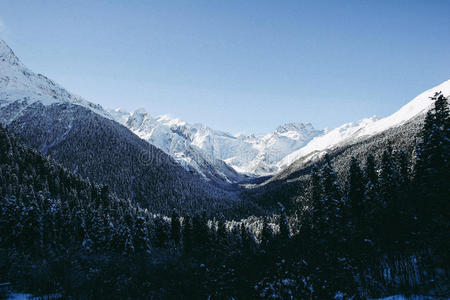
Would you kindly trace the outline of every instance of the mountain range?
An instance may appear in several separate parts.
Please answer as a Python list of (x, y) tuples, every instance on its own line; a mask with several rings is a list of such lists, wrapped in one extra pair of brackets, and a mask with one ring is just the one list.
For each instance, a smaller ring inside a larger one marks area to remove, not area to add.
[(119, 109), (108, 111), (114, 119), (128, 128), (137, 135), (171, 155), (187, 169), (193, 168), (206, 177), (211, 179), (211, 170), (215, 170), (217, 178), (232, 182), (236, 182), (243, 179), (239, 174), (253, 177), (274, 175), (286, 169), (298, 159), (312, 159), (321, 155), (330, 150), (349, 143), (355, 143), (376, 135), (391, 128), (403, 125), (418, 116), (422, 115), (430, 109), (432, 102), (428, 99), (435, 93), (441, 91), (446, 95), (450, 95), (450, 80), (420, 94), (392, 115), (381, 119), (374, 116), (357, 121), (348, 123), (331, 130), (317, 130), (309, 123), (289, 123), (279, 127), (272, 132), (262, 136), (250, 135), (236, 135), (212, 129), (202, 124), (190, 124), (178, 119), (167, 116), (152, 117), (145, 109), (139, 109), (132, 113)]
[(186, 207), (185, 199), (196, 199), (192, 207), (212, 206), (231, 207), (236, 198), (237, 184), (261, 177), (269, 177), (282, 173), (298, 161), (307, 162), (342, 146), (361, 142), (386, 131), (403, 125), (423, 114), (431, 107), (432, 103), (429, 99), (435, 92), (442, 91), (446, 97), (450, 94), (450, 80), (422, 93), (389, 117), (379, 119), (373, 117), (345, 124), (331, 130), (317, 130), (309, 123), (291, 123), (285, 124), (264, 135), (236, 135), (214, 129), (202, 124), (192, 124), (167, 116), (154, 117), (143, 108), (130, 113), (121, 109), (106, 109), (71, 93), (47, 77), (35, 73), (24, 66), (7, 44), (0, 40), (0, 121), (25, 140), (31, 146), (45, 155), (49, 155), (71, 170), (100, 183), (108, 184), (121, 197), (135, 199), (144, 206), (162, 208), (166, 211), (174, 207)]
[[(262, 136), (250, 135), (236, 135), (213, 129), (202, 124), (190, 124), (181, 120), (167, 116), (152, 117), (145, 109), (139, 109), (131, 114), (121, 109), (109, 110), (115, 120), (127, 127), (137, 135), (143, 139), (163, 150), (174, 157), (177, 161), (188, 169), (192, 168), (203, 174), (208, 174), (204, 177), (210, 177), (210, 167), (214, 168), (227, 182), (236, 182), (236, 179), (242, 179), (242, 175), (249, 176), (264, 176), (274, 174), (280, 170), (277, 164), (287, 155), (307, 144), (314, 137), (320, 135), (322, 131), (317, 130), (309, 123), (289, 123), (279, 127), (272, 132)], [(241, 173), (241, 178), (237, 175)]]
[(111, 191), (123, 199), (129, 199), (152, 211), (169, 213), (174, 208), (180, 211), (190, 212), (204, 209), (210, 212), (219, 210), (223, 213), (236, 204), (237, 196), (207, 181), (194, 170), (188, 171), (182, 167), (170, 156), (158, 148), (148, 143), (114, 120), (110, 114), (101, 107), (71, 93), (53, 81), (42, 75), (35, 73), (23, 65), (6, 43), (0, 40), (0, 122), (29, 146), (62, 164), (69, 170), (96, 183), (108, 185)]

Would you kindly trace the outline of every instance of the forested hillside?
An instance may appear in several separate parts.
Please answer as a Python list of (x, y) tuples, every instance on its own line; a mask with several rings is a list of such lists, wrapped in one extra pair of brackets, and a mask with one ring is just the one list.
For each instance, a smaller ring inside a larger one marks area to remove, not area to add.
[(71, 93), (50, 79), (27, 68), (4, 41), (0, 39), (0, 122), (8, 126), (10, 132), (15, 133), (25, 144), (62, 164), (72, 172), (92, 180), (97, 183), (108, 185), (110, 189), (123, 199), (129, 199), (152, 211), (169, 214), (173, 208), (186, 212), (192, 212), (204, 209), (209, 212), (220, 211), (227, 214), (238, 211), (243, 206), (235, 187), (227, 185), (227, 191), (205, 180), (196, 170), (187, 171), (172, 158), (161, 150), (141, 139), (122, 125), (112, 120), (112, 116), (100, 106)]
[[(338, 176), (343, 185), (349, 173), (349, 164), (352, 158), (357, 158), (360, 162), (364, 162), (372, 155), (375, 159), (380, 160), (383, 154), (384, 150), (389, 148), (394, 158), (396, 164), (402, 163), (408, 165), (408, 171), (411, 172), (412, 164), (416, 154), (416, 145), (420, 138), (422, 128), (425, 116), (420, 115), (413, 120), (399, 127), (395, 127), (367, 139), (333, 148), (326, 152), (327, 156), (332, 160)], [(313, 159), (309, 156), (300, 159), (278, 174), (268, 179), (261, 184), (249, 187), (246, 191), (246, 195), (264, 208), (269, 211), (277, 207), (275, 204), (279, 201), (283, 203), (288, 208), (292, 208), (292, 204), (298, 199), (298, 195), (304, 192), (308, 185), (313, 167), (322, 167), (326, 162), (324, 154), (312, 153), (311, 156), (318, 156)], [(406, 160), (401, 163), (400, 160)]]
[(289, 210), (278, 202), (279, 213), (264, 217), (250, 217), (237, 221), (208, 217), (206, 213), (193, 215), (174, 212), (168, 217), (152, 215), (129, 201), (120, 200), (104, 186), (98, 186), (22, 145), (5, 129), (0, 129), (0, 155), (1, 201), (0, 209), (1, 252), (0, 279), (11, 281), (23, 290), (39, 295), (55, 294), (65, 298), (71, 296), (82, 298), (179, 298), (188, 294), (193, 298), (226, 298), (363, 299), (401, 293), (427, 295), (446, 298), (450, 295), (449, 278), (450, 214), (449, 200), (450, 188), (450, 123), (448, 101), (442, 94), (435, 94), (435, 106), (426, 116), (417, 144), (397, 153), (389, 143), (382, 147), (381, 155), (366, 154), (364, 161), (352, 156), (339, 176), (336, 163), (329, 154), (320, 163), (311, 167), (311, 173)]
[(54, 104), (47, 106), (37, 102), (30, 105), (18, 102), (9, 104), (0, 110), (0, 119), (6, 119), (10, 115), (14, 116), (7, 125), (10, 131), (16, 133), (18, 137), (28, 145), (62, 164), (71, 171), (96, 182), (107, 185), (121, 198), (129, 199), (154, 212), (169, 214), (172, 208), (176, 208), (182, 211), (191, 212), (204, 209), (208, 212), (230, 210), (238, 201), (238, 195), (233, 192), (227, 192), (207, 182), (196, 173), (186, 171), (169, 156), (159, 149), (142, 140), (120, 124), (99, 115), (81, 106), (68, 103)]

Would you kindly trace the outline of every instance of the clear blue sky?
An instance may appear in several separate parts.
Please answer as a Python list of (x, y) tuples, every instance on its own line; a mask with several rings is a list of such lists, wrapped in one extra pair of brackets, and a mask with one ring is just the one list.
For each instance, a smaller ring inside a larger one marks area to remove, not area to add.
[(318, 128), (331, 127), (373, 115), (384, 116), (391, 114), (417, 94), (450, 78), (450, 1), (218, 1), (80, 1), (0, 0), (0, 34), (28, 67), (55, 80), (73, 92), (107, 107), (122, 107), (129, 110), (144, 107), (153, 115), (167, 114), (192, 122), (201, 122), (215, 128), (234, 132), (261, 133), (273, 130), (276, 126), (290, 121), (311, 122)]

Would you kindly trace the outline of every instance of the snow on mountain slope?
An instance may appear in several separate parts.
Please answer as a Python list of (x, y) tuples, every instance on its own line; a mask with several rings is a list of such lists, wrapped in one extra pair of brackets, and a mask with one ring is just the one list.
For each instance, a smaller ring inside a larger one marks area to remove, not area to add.
[(133, 113), (128, 113), (120, 109), (116, 109), (109, 113), (119, 122), (127, 127), (141, 138), (171, 155), (187, 170), (193, 169), (202, 174), (205, 178), (220, 182), (227, 182), (231, 183), (240, 181), (244, 179), (243, 175), (237, 173), (236, 171), (221, 160), (216, 158), (208, 153), (190, 143), (190, 139), (195, 133), (197, 127), (193, 127), (189, 126), (184, 122), (178, 119), (173, 119), (166, 116), (162, 116), (154, 118), (148, 113), (142, 109), (137, 110)]
[(206, 126), (199, 124), (192, 125), (178, 119), (173, 119), (167, 116), (152, 118), (143, 110), (139, 110), (132, 114), (119, 110), (111, 112), (115, 119), (125, 125), (142, 138), (162, 149), (173, 156), (186, 167), (202, 168), (198, 162), (199, 158), (208, 161), (215, 169), (218, 161), (224, 161), (235, 170), (240, 173), (258, 176), (272, 175), (286, 168), (299, 158), (312, 159), (328, 150), (343, 144), (350, 143), (372, 136), (393, 127), (399, 126), (430, 109), (432, 102), (429, 98), (437, 91), (441, 91), (446, 95), (450, 95), (450, 80), (421, 94), (390, 116), (378, 120), (375, 116), (355, 122), (348, 123), (329, 131), (319, 131), (314, 129), (311, 124), (291, 123), (279, 127), (273, 132), (263, 136), (247, 135), (236, 136), (220, 131), (214, 130)]
[(143, 111), (137, 111), (132, 114), (119, 110), (107, 112), (101, 106), (89, 102), (69, 92), (55, 82), (40, 74), (36, 74), (21, 63), (14, 53), (4, 41), (0, 40), (0, 107), (3, 111), (0, 123), (9, 124), (38, 103), (46, 106), (66, 104), (78, 105), (88, 109), (103, 117), (114, 120), (126, 126), (139, 136), (160, 148), (171, 155), (188, 170), (193, 169), (199, 172), (206, 178), (228, 182), (236, 182), (242, 180), (245, 176), (237, 173), (236, 169), (244, 173), (261, 175), (276, 171), (275, 163), (287, 154), (297, 149), (307, 142), (312, 136), (317, 134), (310, 124), (290, 124), (289, 128), (280, 128), (275, 132), (264, 137), (244, 136), (237, 137), (224, 132), (213, 130), (200, 124), (188, 124), (180, 120), (164, 116), (153, 118)]
[(278, 127), (275, 131), (260, 137), (253, 136), (240, 137), (244, 142), (250, 145), (252, 149), (256, 150), (256, 155), (249, 160), (245, 160), (238, 156), (226, 158), (227, 162), (240, 172), (251, 172), (260, 175), (269, 175), (280, 171), (278, 165), (279, 161), (289, 154), (305, 145), (314, 137), (322, 133), (322, 131), (317, 130), (309, 123), (305, 124), (301, 123), (289, 123)]
[(418, 115), (427, 111), (432, 105), (428, 98), (437, 91), (441, 91), (450, 96), (450, 80), (421, 94), (392, 115), (379, 120), (373, 117), (346, 124), (329, 131), (315, 130), (311, 124), (289, 123), (279, 127), (274, 131), (263, 136), (247, 135), (233, 135), (222, 131), (214, 130), (202, 124), (190, 124), (178, 119), (166, 116), (152, 117), (143, 109), (131, 113), (121, 110), (106, 111), (101, 106), (89, 102), (69, 92), (43, 75), (34, 73), (23, 65), (4, 41), (0, 40), (0, 109), (9, 106), (14, 108), (2, 114), (0, 122), (8, 124), (29, 107), (37, 102), (46, 105), (69, 103), (87, 108), (103, 117), (114, 120), (127, 127), (137, 135), (171, 155), (187, 170), (195, 170), (209, 179), (227, 182), (237, 182), (246, 177), (242, 174), (253, 176), (271, 175), (284, 169), (297, 159), (306, 157), (311, 158), (329, 149), (377, 134), (392, 127), (401, 125)]
[(161, 150), (138, 137), (128, 129), (114, 120), (111, 115), (102, 108), (70, 93), (44, 76), (35, 74), (24, 66), (4, 42), (0, 40), (0, 123), (8, 125), (9, 131), (18, 136), (29, 147), (49, 156), (69, 170), (91, 180), (98, 184), (105, 184), (120, 198), (129, 199), (156, 213), (170, 213), (174, 208), (180, 212), (190, 213), (203, 210), (208, 212), (219, 211), (223, 212), (232, 208), (239, 199), (239, 194), (233, 187), (227, 190), (205, 181), (196, 171), (188, 172), (171, 157)]
[[(235, 172), (251, 175), (265, 175), (272, 174), (278, 171), (277, 164), (283, 157), (301, 147), (321, 132), (314, 129), (311, 124), (291, 123), (279, 127), (273, 132), (260, 137), (253, 135), (247, 136), (243, 135), (235, 136), (231, 134), (213, 129), (201, 124), (190, 124), (178, 119), (171, 118), (167, 116), (153, 117), (141, 108), (133, 113), (129, 113), (120, 109), (109, 111), (115, 120), (125, 125), (137, 135), (170, 154), (187, 168), (194, 168), (200, 172), (205, 173), (204, 163), (213, 168), (229, 181), (236, 181)], [(232, 173), (229, 166), (233, 168)]]
[[(21, 101), (24, 108), (28, 105), (39, 102), (45, 105), (50, 105), (56, 103), (70, 103), (86, 107), (98, 114), (104, 117), (111, 118), (111, 116), (100, 106), (87, 101), (80, 97), (69, 92), (48, 78), (40, 74), (36, 74), (23, 65), (6, 43), (0, 39), (0, 107), (16, 101)], [(8, 122), (9, 120), (1, 120)]]
[(346, 143), (352, 142), (372, 136), (388, 129), (402, 125), (419, 115), (427, 112), (432, 107), (433, 103), (429, 98), (437, 92), (441, 92), (446, 96), (450, 96), (450, 80), (439, 85), (424, 92), (416, 97), (392, 115), (381, 119), (377, 119), (373, 117), (350, 123), (345, 124), (339, 127), (327, 132), (323, 135), (316, 137), (304, 147), (288, 155), (279, 162), (278, 169), (284, 169), (298, 159), (307, 157), (312, 158), (316, 155), (320, 155), (327, 150)]

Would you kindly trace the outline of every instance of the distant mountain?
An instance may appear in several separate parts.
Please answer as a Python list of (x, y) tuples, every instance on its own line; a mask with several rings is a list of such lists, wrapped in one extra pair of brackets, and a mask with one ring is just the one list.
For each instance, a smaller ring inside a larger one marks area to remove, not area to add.
[(304, 147), (284, 158), (280, 163), (281, 171), (258, 185), (249, 185), (247, 193), (257, 204), (266, 209), (278, 209), (277, 202), (282, 202), (287, 206), (291, 205), (302, 193), (307, 186), (312, 166), (322, 166), (324, 162), (323, 156), (327, 153), (333, 161), (333, 165), (336, 170), (341, 183), (344, 184), (348, 174), (348, 166), (353, 156), (364, 164), (370, 153), (380, 162), (383, 150), (391, 148), (394, 153), (404, 152), (409, 159), (413, 159), (416, 146), (420, 136), (426, 112), (433, 106), (433, 101), (429, 98), (437, 92), (441, 92), (446, 96), (450, 96), (450, 80), (449, 80), (417, 96), (395, 113), (383, 119), (369, 118), (357, 122), (345, 124), (316, 137)]
[(433, 104), (427, 99), (438, 90), (450, 94), (450, 81), (446, 81), (440, 85), (425, 92), (418, 96), (391, 116), (380, 119), (374, 116), (355, 122), (350, 122), (331, 130), (317, 130), (309, 123), (289, 123), (279, 127), (274, 131), (263, 136), (249, 135), (234, 135), (221, 131), (215, 130), (201, 124), (190, 124), (181, 120), (167, 116), (152, 117), (145, 109), (140, 109), (132, 113), (119, 109), (109, 111), (114, 119), (128, 128), (143, 139), (156, 146), (169, 154), (188, 170), (194, 169), (205, 177), (210, 179), (228, 182), (238, 182), (244, 178), (243, 174), (250, 176), (269, 176), (274, 175), (285, 170), (298, 159), (306, 160), (315, 158), (337, 147), (347, 144), (355, 143), (361, 140), (375, 135), (394, 127), (402, 125), (427, 111)]
[(228, 193), (205, 181), (195, 170), (187, 171), (161, 150), (141, 139), (125, 127), (114, 121), (111, 115), (100, 106), (91, 103), (78, 96), (74, 95), (43, 75), (36, 74), (24, 66), (5, 43), (0, 40), (0, 123), (7, 125), (9, 130), (20, 136), (25, 143), (45, 155), (49, 155), (72, 171), (90, 179), (97, 183), (109, 185), (112, 191), (121, 197), (130, 199), (155, 212), (170, 212), (173, 207), (181, 211), (191, 212), (205, 209), (209, 212), (216, 210), (224, 212), (235, 205), (238, 198), (235, 193)]
[(155, 118), (142, 109), (137, 110), (131, 114), (119, 109), (117, 109), (109, 112), (115, 119), (115, 120), (127, 127), (138, 136), (167, 153), (169, 154), (187, 170), (194, 170), (200, 174), (205, 178), (219, 184), (223, 183), (227, 184), (239, 182), (245, 179), (244, 175), (240, 174), (222, 160), (215, 157), (210, 153), (192, 143), (192, 139), (198, 132), (202, 130), (202, 126), (192, 126), (178, 119), (174, 119), (164, 116)]
[(335, 148), (348, 144), (352, 144), (376, 135), (390, 129), (403, 125), (419, 116), (424, 114), (432, 107), (433, 103), (429, 98), (437, 92), (443, 92), (444, 96), (450, 95), (450, 80), (439, 85), (424, 92), (416, 97), (393, 114), (387, 117), (380, 119), (373, 117), (354, 122), (348, 123), (334, 129), (326, 132), (322, 135), (318, 136), (311, 140), (308, 144), (296, 151), (288, 155), (281, 160), (278, 165), (279, 169), (283, 170), (299, 159), (305, 160), (313, 158)]
[(273, 174), (279, 171), (278, 163), (287, 155), (300, 148), (322, 132), (313, 128), (312, 124), (294, 123), (289, 123), (279, 127), (275, 131), (263, 136), (249, 135), (234, 135), (221, 131), (215, 130), (201, 124), (190, 124), (178, 119), (165, 116), (153, 117), (143, 109), (136, 110), (133, 114), (120, 109), (109, 111), (114, 119), (127, 127), (140, 137), (171, 155), (187, 169), (194, 169), (208, 178), (218, 178), (232, 183), (243, 179), (242, 173), (249, 176), (261, 176)]
[[(100, 105), (91, 103), (80, 97), (69, 92), (55, 82), (41, 74), (36, 74), (21, 63), (14, 53), (4, 41), (0, 39), (0, 108), (20, 100), (24, 109), (26, 105), (31, 105), (37, 102), (47, 106), (59, 103), (66, 103), (75, 104), (87, 108), (95, 113), (107, 118), (112, 118)], [(11, 119), (15, 117), (13, 114), (8, 117)]]

